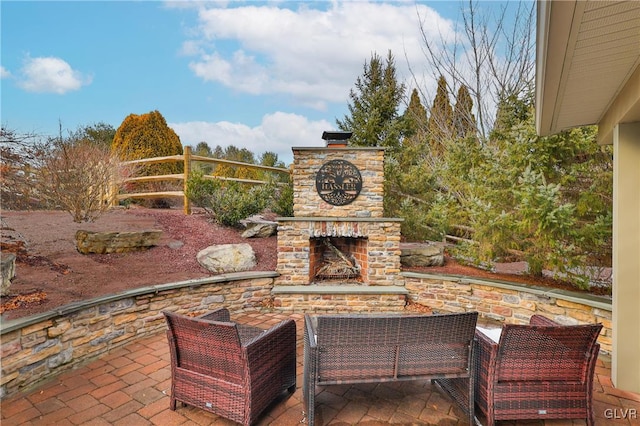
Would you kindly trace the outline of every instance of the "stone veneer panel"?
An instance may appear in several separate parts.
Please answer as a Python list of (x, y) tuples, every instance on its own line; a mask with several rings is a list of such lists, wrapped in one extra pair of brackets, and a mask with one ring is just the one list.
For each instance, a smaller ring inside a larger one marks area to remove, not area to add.
[(367, 238), (367, 271), (363, 271), (364, 285), (386, 285), (404, 286), (404, 279), (400, 274), (401, 269), (400, 258), (400, 229), (401, 219), (386, 219), (319, 218), (278, 218), (278, 248), (277, 271), (280, 275), (276, 280), (275, 285), (310, 285), (309, 273), (310, 237), (362, 237)]
[[(293, 177), (294, 217), (344, 217), (361, 218), (365, 217), (380, 218), (384, 216), (383, 208), (384, 160), (384, 148), (368, 148), (349, 147), (345, 148), (293, 148), (294, 158), (293, 166), (294, 170)], [(348, 161), (358, 168), (363, 180), (362, 189), (358, 197), (352, 202), (344, 206), (333, 206), (321, 199), (316, 190), (315, 183), (316, 175), (323, 164), (329, 161), (338, 159)]]

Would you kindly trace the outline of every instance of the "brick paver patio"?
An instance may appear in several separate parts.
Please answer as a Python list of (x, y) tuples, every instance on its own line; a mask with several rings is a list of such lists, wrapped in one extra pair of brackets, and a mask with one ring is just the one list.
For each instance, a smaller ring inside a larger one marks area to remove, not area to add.
[[(235, 423), (195, 408), (178, 405), (176, 412), (169, 409), (170, 374), (168, 344), (164, 333), (158, 333), (124, 346), (78, 369), (62, 374), (31, 392), (1, 401), (1, 426), (20, 425), (231, 425)], [(450, 425), (465, 424), (465, 415), (448, 396), (427, 381), (378, 384), (331, 386), (324, 388), (317, 396), (317, 425)], [(640, 425), (640, 395), (615, 390), (611, 384), (609, 357), (601, 355), (596, 369), (594, 405), (597, 425)], [(303, 315), (291, 315), (298, 325), (298, 388), (293, 395), (276, 402), (259, 421), (263, 425), (297, 425), (305, 422), (302, 394), (303, 353), (302, 338)], [(288, 317), (282, 314), (255, 311), (233, 316), (239, 322), (266, 328)], [(520, 421), (516, 422), (501, 422), (500, 425), (584, 425), (585, 421)]]

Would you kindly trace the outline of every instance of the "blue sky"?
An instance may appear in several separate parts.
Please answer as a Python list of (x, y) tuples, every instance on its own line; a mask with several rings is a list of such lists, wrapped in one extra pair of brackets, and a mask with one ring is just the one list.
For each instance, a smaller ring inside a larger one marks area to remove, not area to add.
[[(333, 1), (307, 2), (99, 1), (4, 1), (0, 2), (1, 24), (1, 101), (0, 118), (2, 126), (20, 133), (58, 135), (60, 124), (64, 133), (82, 126), (103, 122), (117, 128), (127, 115), (158, 110), (180, 137), (183, 145), (193, 145), (205, 140), (213, 149), (216, 145), (246, 147), (258, 156), (265, 151), (274, 151), (287, 165), (291, 160), (291, 146), (321, 146), (321, 131), (336, 129), (336, 118), (342, 119), (347, 112), (349, 93), (373, 52), (384, 57), (389, 49), (394, 54), (399, 78), (412, 87), (411, 68), (415, 74), (427, 74), (418, 20), (423, 19), (428, 37), (453, 37), (461, 4), (456, 1), (398, 2)], [(421, 81), (427, 94), (435, 87), (435, 82), (427, 78)]]

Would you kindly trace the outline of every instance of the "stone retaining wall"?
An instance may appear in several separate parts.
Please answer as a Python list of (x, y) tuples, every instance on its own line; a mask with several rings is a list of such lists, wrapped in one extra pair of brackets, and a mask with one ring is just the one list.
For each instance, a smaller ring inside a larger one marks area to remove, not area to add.
[(55, 375), (89, 361), (137, 338), (155, 333), (165, 328), (165, 323), (161, 310), (166, 309), (183, 313), (201, 313), (223, 306), (234, 312), (240, 312), (246, 309), (259, 309), (269, 298), (275, 272), (251, 272), (216, 276), (211, 278), (142, 288), (119, 294), (64, 306), (58, 310), (13, 321), (3, 321), (1, 325), (1, 343), (2, 375), (0, 385), (0, 399), (30, 388)]
[[(360, 286), (362, 294), (357, 294), (356, 290), (344, 294), (326, 287), (317, 294), (278, 294), (274, 288), (275, 272), (245, 272), (142, 288), (118, 294), (63, 306), (57, 310), (21, 319), (0, 322), (2, 368), (0, 399), (30, 389), (55, 375), (83, 364), (136, 339), (166, 329), (161, 310), (166, 309), (183, 313), (202, 313), (224, 305), (233, 313), (256, 309), (267, 308), (289, 312), (326, 313), (335, 311), (339, 301), (342, 312), (401, 311), (407, 299), (429, 307), (436, 312), (456, 312), (477, 310), (482, 317), (509, 323), (525, 323), (536, 312), (565, 324), (602, 322), (604, 327), (599, 339), (603, 352), (611, 352), (611, 302), (607, 299), (564, 291), (525, 287), (509, 283), (467, 279), (448, 276), (403, 272), (407, 285), (399, 292), (398, 287)], [(279, 308), (274, 300), (295, 297), (299, 298), (287, 308)], [(279, 286), (289, 291), (311, 291), (310, 286), (297, 290), (289, 286)], [(378, 290), (379, 294), (367, 294), (365, 290), (369, 291)]]
[(478, 311), (482, 318), (513, 324), (527, 324), (532, 314), (540, 314), (562, 324), (568, 325), (602, 323), (603, 327), (598, 341), (601, 345), (601, 352), (612, 353), (612, 308), (610, 299), (576, 292), (540, 287), (523, 286), (511, 283), (446, 276), (404, 272), (406, 287), (413, 302), (429, 307), (435, 312), (453, 312)]

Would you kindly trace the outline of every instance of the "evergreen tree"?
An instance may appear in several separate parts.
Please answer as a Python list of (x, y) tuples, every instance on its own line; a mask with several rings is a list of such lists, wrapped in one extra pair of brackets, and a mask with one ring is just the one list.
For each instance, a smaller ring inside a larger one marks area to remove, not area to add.
[(212, 157), (213, 153), (210, 147), (205, 141), (200, 141), (196, 146), (193, 152), (196, 155), (207, 157)]
[(476, 134), (477, 130), (477, 125), (475, 117), (473, 113), (473, 101), (466, 86), (465, 85), (461, 85), (457, 93), (455, 107), (453, 113), (453, 123), (456, 136), (463, 138), (467, 136)]
[[(270, 151), (265, 151), (260, 157), (259, 164), (265, 166), (283, 168), (285, 168), (285, 164), (279, 159), (277, 154)], [(268, 171), (262, 170), (258, 172), (258, 179), (263, 180), (272, 180), (275, 182), (289, 182), (290, 176), (286, 174), (282, 173), (275, 173)]]
[(465, 236), (473, 239), (476, 243), (457, 246), (461, 255), (479, 264), (505, 258), (518, 258), (527, 261), (530, 274), (541, 276), (544, 269), (554, 271), (581, 288), (587, 285), (590, 271), (585, 265), (607, 266), (610, 261), (611, 224), (612, 157), (610, 152), (598, 146), (595, 140), (596, 131), (594, 127), (584, 127), (548, 137), (536, 136), (534, 120), (533, 95), (521, 99), (512, 96), (504, 100), (499, 109), (495, 127), (488, 142), (484, 145), (478, 144), (475, 136), (457, 139), (443, 154), (443, 167), (437, 170), (438, 188), (444, 193), (430, 210), (444, 212), (449, 229), (472, 229), (474, 233)]
[(94, 124), (80, 127), (77, 132), (70, 136), (71, 139), (84, 140), (93, 145), (109, 149), (113, 142), (117, 130), (112, 126), (102, 122)]
[(212, 156), (213, 158), (222, 159), (224, 158), (224, 152), (223, 148), (219, 145), (217, 145), (214, 149)]
[[(239, 148), (233, 145), (229, 145), (224, 149), (218, 145), (214, 150), (214, 158), (252, 164), (256, 164), (254, 154), (246, 148)], [(247, 179), (257, 179), (258, 175), (255, 169), (250, 169), (245, 167), (228, 164), (217, 164), (213, 173), (214, 176)]]
[(278, 155), (276, 153), (269, 151), (265, 151), (260, 157), (260, 165), (268, 166), (273, 167), (285, 167), (285, 165), (282, 161), (278, 159)]
[[(209, 145), (204, 141), (198, 143), (193, 151), (194, 155), (205, 157), (213, 157), (213, 153)], [(212, 173), (214, 166), (212, 163), (199, 162), (195, 164), (194, 168), (206, 175)]]
[(403, 115), (403, 120), (406, 127), (406, 133), (402, 143), (403, 155), (413, 157), (418, 154), (428, 139), (428, 117), (426, 108), (422, 105), (418, 91), (415, 87), (412, 92), (408, 106)]
[(430, 113), (428, 124), (430, 138), (432, 150), (435, 154), (442, 153), (443, 147), (447, 140), (451, 139), (454, 134), (453, 117), (453, 110), (449, 98), (447, 83), (444, 76), (440, 76), (438, 80), (437, 90)]
[[(113, 152), (122, 160), (132, 160), (164, 156), (179, 155), (183, 153), (183, 147), (177, 134), (167, 124), (163, 116), (157, 110), (141, 115), (131, 114), (125, 118), (117, 130), (111, 147)], [(182, 166), (175, 162), (145, 166), (140, 172), (150, 174), (163, 174), (178, 173), (182, 170)]]
[(399, 147), (404, 131), (402, 120), (398, 112), (399, 105), (403, 99), (405, 91), (405, 86), (397, 81), (396, 70), (393, 54), (389, 51), (385, 62), (379, 55), (374, 53), (369, 62), (364, 62), (363, 75), (358, 77), (354, 89), (350, 90), (349, 114), (341, 120), (336, 120), (337, 125), (340, 130), (353, 132), (350, 143), (357, 146), (377, 146), (389, 148), (391, 156)]

